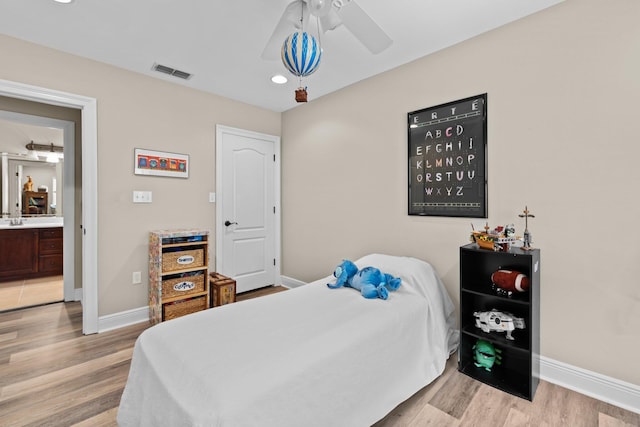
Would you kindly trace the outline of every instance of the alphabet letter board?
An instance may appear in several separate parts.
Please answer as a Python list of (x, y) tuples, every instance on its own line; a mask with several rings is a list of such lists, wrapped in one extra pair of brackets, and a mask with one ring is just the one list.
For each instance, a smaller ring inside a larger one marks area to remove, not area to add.
[(408, 211), (409, 215), (487, 218), (487, 162), (486, 147), (487, 125), (487, 93), (408, 113), (408, 150), (409, 164)]

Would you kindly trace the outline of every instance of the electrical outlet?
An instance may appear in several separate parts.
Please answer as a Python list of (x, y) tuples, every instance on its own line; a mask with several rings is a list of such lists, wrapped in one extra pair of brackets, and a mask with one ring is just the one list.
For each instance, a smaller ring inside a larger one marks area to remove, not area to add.
[(141, 282), (141, 272), (137, 271), (138, 272), (133, 272), (132, 277), (132, 284), (140, 284)]

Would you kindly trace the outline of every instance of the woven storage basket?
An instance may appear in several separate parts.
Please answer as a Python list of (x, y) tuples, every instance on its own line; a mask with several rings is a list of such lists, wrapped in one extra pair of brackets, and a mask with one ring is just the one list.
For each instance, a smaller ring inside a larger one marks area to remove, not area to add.
[(201, 273), (196, 275), (167, 279), (162, 281), (162, 297), (166, 299), (177, 296), (187, 296), (193, 294), (200, 293), (205, 291), (205, 285), (204, 274)]
[(163, 272), (167, 272), (179, 270), (199, 267), (203, 266), (203, 249), (194, 249), (196, 250), (191, 250), (171, 252), (164, 252), (162, 255), (162, 268)]
[(183, 300), (173, 303), (163, 305), (163, 318), (165, 321), (203, 310), (207, 308), (206, 296), (202, 296), (186, 300)]

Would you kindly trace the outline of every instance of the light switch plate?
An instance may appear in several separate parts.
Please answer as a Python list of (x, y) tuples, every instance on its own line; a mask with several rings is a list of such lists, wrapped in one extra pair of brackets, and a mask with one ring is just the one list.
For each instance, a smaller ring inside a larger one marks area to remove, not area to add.
[(216, 201), (216, 193), (214, 192), (210, 192), (209, 195), (209, 202), (211, 203), (215, 203)]
[(152, 192), (150, 191), (133, 191), (133, 203), (152, 203)]

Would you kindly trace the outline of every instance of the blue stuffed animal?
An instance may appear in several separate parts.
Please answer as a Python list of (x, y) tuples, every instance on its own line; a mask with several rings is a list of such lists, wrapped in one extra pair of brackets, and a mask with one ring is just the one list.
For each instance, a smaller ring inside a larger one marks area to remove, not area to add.
[(378, 269), (374, 267), (365, 267), (358, 271), (357, 266), (350, 261), (345, 260), (334, 270), (334, 275), (337, 279), (336, 284), (326, 284), (330, 288), (335, 289), (343, 286), (347, 287), (351, 287), (360, 291), (362, 296), (369, 299), (378, 298), (386, 300), (388, 298), (389, 292), (397, 290), (401, 284), (401, 279), (382, 272)]
[(385, 300), (388, 298), (389, 291), (385, 286), (385, 275), (378, 269), (374, 267), (364, 267), (354, 276), (351, 283), (351, 287), (359, 290), (364, 298), (379, 298)]
[(335, 285), (327, 284), (328, 287), (333, 289), (338, 288), (344, 286), (350, 286), (351, 280), (355, 275), (358, 271), (357, 266), (352, 262), (348, 260), (344, 260), (341, 264), (337, 266), (333, 274), (337, 279)]

